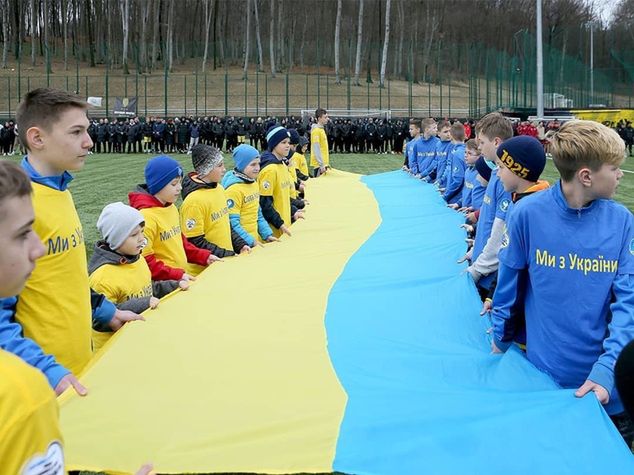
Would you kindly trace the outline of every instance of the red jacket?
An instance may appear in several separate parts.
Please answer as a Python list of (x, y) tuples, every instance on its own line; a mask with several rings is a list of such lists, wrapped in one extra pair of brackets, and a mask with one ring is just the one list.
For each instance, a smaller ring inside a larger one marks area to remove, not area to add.
[[(171, 267), (159, 260), (152, 254), (145, 256), (153, 280), (180, 280), (185, 272), (185, 270)], [(163, 204), (155, 197), (149, 193), (144, 185), (139, 185), (136, 191), (130, 192), (128, 196), (130, 205), (136, 209), (140, 210), (146, 208), (176, 206), (172, 204)], [(207, 266), (207, 261), (212, 252), (198, 248), (187, 240), (185, 236), (181, 233), (182, 240), (184, 249), (188, 262), (203, 266)]]

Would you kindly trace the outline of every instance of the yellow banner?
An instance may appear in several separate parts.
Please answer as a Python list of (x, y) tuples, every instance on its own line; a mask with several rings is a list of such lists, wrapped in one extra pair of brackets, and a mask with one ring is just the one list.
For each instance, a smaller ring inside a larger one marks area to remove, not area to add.
[(308, 181), (306, 218), (291, 226), (293, 236), (257, 249), (250, 255), (226, 259), (202, 273), (189, 291), (177, 293), (162, 301), (158, 309), (146, 313), (147, 321), (129, 324), (110, 341), (81, 378), (90, 391), (84, 399), (67, 392), (61, 399), (61, 420), (68, 470), (105, 470), (130, 474), (144, 462), (151, 461), (159, 473), (259, 472), (263, 473), (331, 472), (339, 429), (347, 399), (328, 357), (324, 318), (329, 291), (350, 257), (378, 227), (380, 219), (377, 203), (358, 175), (331, 170), (326, 176)]
[(615, 109), (597, 110), (590, 109), (586, 110), (571, 110), (571, 112), (576, 118), (586, 120), (593, 120), (601, 123), (608, 122), (612, 123), (615, 126), (621, 120), (629, 121), (634, 123), (634, 109)]

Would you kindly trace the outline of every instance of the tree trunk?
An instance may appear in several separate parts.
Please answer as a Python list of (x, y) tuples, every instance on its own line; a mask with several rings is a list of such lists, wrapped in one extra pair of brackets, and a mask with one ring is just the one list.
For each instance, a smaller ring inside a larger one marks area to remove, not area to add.
[(292, 22), (291, 31), (289, 36), (288, 47), (288, 71), (290, 72), (294, 65), (294, 48), (295, 38), (296, 24), (297, 18), (294, 14)]
[(385, 78), (387, 63), (389, 42), (390, 24), (390, 14), (391, 0), (386, 0), (385, 17), (385, 25), (384, 40), (382, 56), (380, 78), (379, 87), (385, 87)]
[(258, 51), (258, 60), (257, 71), (262, 73), (263, 69), (263, 52), (260, 31), (260, 25), (258, 7), (258, 0), (253, 0), (255, 25), (256, 39)]
[(124, 74), (129, 74), (128, 62), (128, 58), (129, 20), (130, 15), (129, 6), (129, 0), (120, 0), (120, 4), (122, 19), (123, 41), (122, 61), (123, 71)]
[(92, 17), (91, 0), (85, 0), (85, 12), (87, 25), (88, 35), (88, 39), (90, 62), (90, 67), (96, 67), (95, 58), (95, 47), (94, 36), (92, 26)]
[(400, 29), (399, 36), (399, 43), (397, 55), (395, 59), (394, 76), (396, 77), (398, 76), (403, 77), (403, 47), (404, 41), (405, 21), (405, 15), (404, 11), (403, 0), (398, 0), (399, 25)]
[(337, 8), (335, 28), (334, 46), (335, 48), (334, 54), (335, 62), (335, 74), (336, 78), (335, 83), (337, 84), (341, 84), (340, 73), (340, 36), (341, 22), (342, 4), (342, 0), (337, 0)]
[(276, 71), (275, 54), (274, 47), (275, 29), (274, 31), (275, 17), (274, 11), (275, 5), (275, 0), (269, 0), (270, 4), (269, 42), (270, 50), (270, 59), (271, 71), (272, 77), (276, 77)]
[(140, 27), (141, 27), (138, 50), (138, 67), (140, 73), (144, 73), (148, 68), (147, 59), (146, 29), (148, 21), (152, 16), (152, 7), (155, 2), (148, 2), (146, 9), (143, 0), (139, 0), (139, 5)]
[(155, 11), (153, 25), (152, 50), (150, 61), (150, 71), (154, 69), (156, 64), (157, 55), (158, 49), (158, 40), (159, 36), (160, 20), (161, 0), (155, 0), (155, 6), (154, 4)]
[(37, 24), (36, 5), (35, 0), (30, 0), (31, 27), (30, 29), (31, 37), (31, 63), (34, 67), (36, 63), (35, 55), (36, 57), (36, 30)]
[(243, 80), (247, 80), (248, 63), (250, 44), (250, 31), (251, 13), (250, 0), (246, 0), (247, 5), (246, 6), (247, 16), (245, 37), (244, 59), (243, 76)]
[(202, 69), (203, 74), (205, 72), (208, 55), (209, 38), (209, 34), (213, 12), (213, 3), (210, 9), (209, 0), (203, 0), (204, 11), (205, 25), (204, 56), (203, 54)]
[(2, 0), (0, 3), (2, 10), (2, 20), (3, 42), (2, 69), (7, 69), (7, 60), (9, 44), (9, 0)]
[(277, 50), (276, 55), (277, 65), (277, 69), (280, 70), (282, 69), (283, 55), (283, 51), (284, 51), (282, 46), (283, 42), (283, 38), (282, 31), (283, 33), (282, 24), (282, 20), (283, 0), (278, 0), (277, 25)]
[(364, 0), (360, 0), (359, 3), (358, 21), (357, 38), (356, 52), (355, 67), (355, 76), (354, 81), (355, 85), (360, 86), (359, 77), (360, 73), (361, 61), (361, 47), (363, 35), (363, 18)]
[(300, 46), (300, 68), (304, 69), (304, 49), (306, 32), (308, 21), (309, 16), (308, 13), (308, 9), (304, 9), (305, 13), (302, 30), (302, 36)]
[(169, 2), (168, 9), (167, 37), (167, 67), (168, 71), (172, 72), (173, 61), (174, 39), (174, 0), (166, 0)]

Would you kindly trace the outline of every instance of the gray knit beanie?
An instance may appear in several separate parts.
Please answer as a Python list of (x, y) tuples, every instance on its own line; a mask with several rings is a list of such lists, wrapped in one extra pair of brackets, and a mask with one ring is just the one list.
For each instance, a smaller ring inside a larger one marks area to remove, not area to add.
[(99, 231), (112, 250), (117, 250), (130, 235), (137, 225), (144, 223), (144, 218), (141, 212), (121, 202), (115, 202), (105, 206), (100, 215), (97, 222), (97, 227)]

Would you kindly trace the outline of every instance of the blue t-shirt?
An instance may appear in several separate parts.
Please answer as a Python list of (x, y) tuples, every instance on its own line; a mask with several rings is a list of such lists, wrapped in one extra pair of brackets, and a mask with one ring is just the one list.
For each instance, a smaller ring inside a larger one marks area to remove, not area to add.
[[(502, 182), (497, 177), (497, 169), (492, 171), (491, 176), (484, 195), (478, 221), (475, 241), (472, 256), (472, 262), (476, 261), (478, 257), (482, 252), (490, 236), (494, 220), (497, 218), (504, 220), (512, 201), (510, 193), (505, 191)], [(494, 278), (494, 273), (487, 276), (482, 276), (478, 282), (479, 287), (487, 288)]]
[[(613, 367), (622, 347), (634, 338), (634, 228), (632, 212), (612, 200), (596, 200), (581, 210), (569, 208), (559, 183), (547, 190), (527, 197), (514, 205), (507, 224), (507, 230), (499, 257), (501, 265), (517, 271), (524, 270), (528, 272), (524, 301), (527, 343), (527, 357), (535, 366), (551, 375), (558, 384), (565, 388), (578, 388), (587, 378), (613, 392), (606, 410), (613, 414), (623, 411), (613, 384)], [(501, 341), (504, 331), (504, 322), (493, 311), (494, 336)], [(506, 273), (501, 271), (498, 288), (503, 287)], [(495, 293), (495, 307), (504, 306)]]

